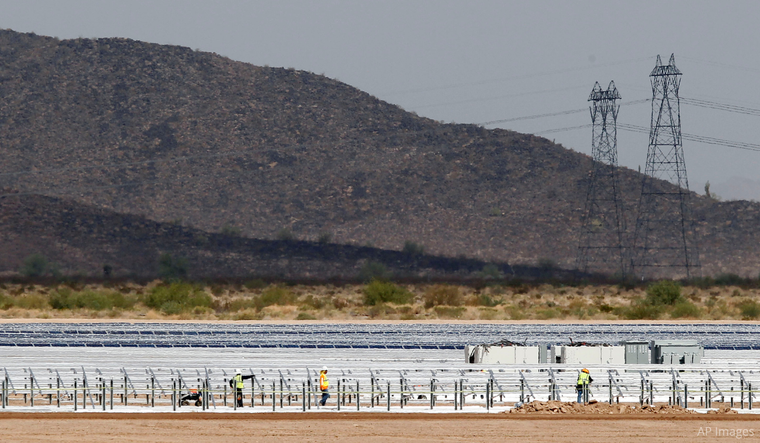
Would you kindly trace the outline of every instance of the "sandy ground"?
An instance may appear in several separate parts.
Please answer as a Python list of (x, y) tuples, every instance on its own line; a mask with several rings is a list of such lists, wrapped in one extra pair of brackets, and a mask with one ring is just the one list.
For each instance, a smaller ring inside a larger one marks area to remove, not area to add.
[(52, 441), (77, 443), (98, 442), (241, 442), (276, 441), (281, 443), (343, 441), (382, 442), (389, 441), (438, 442), (485, 441), (558, 442), (571, 441), (615, 443), (640, 442), (760, 440), (760, 419), (746, 416), (717, 416), (693, 415), (674, 417), (629, 416), (624, 418), (607, 416), (587, 417), (577, 415), (516, 417), (508, 414), (477, 415), (473, 414), (423, 414), (331, 413), (291, 414), (287, 413), (246, 415), (238, 414), (140, 414), (56, 413), (50, 414), (28, 413), (2, 413), (0, 417), (0, 439), (4, 442), (45, 442)]

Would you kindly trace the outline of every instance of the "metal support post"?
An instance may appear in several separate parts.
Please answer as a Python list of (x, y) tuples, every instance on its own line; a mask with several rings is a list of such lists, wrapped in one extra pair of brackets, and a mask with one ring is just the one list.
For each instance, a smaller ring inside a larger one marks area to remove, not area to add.
[(490, 383), (486, 383), (486, 407), (487, 411), (490, 411), (490, 393), (491, 395), (490, 388)]
[(683, 406), (684, 408), (688, 408), (688, 384), (684, 384), (684, 399)]
[(459, 394), (458, 389), (458, 385), (456, 381), (454, 381), (454, 407), (455, 411), (458, 410), (458, 396)]
[(281, 377), (279, 381), (280, 387), (279, 397), (280, 405), (281, 410), (283, 407), (283, 390), (284, 392), (283, 381)]
[(107, 406), (106, 395), (106, 384), (103, 380), (101, 383), (101, 396), (102, 402), (101, 400), (102, 406), (102, 411), (106, 411)]
[(178, 403), (179, 403), (177, 392), (177, 381), (174, 379), (172, 379), (172, 389), (171, 398), (173, 411), (176, 411)]
[(649, 386), (649, 404), (652, 405), (653, 405), (653, 383), (650, 379)]
[(360, 409), (360, 384), (358, 379), (356, 382), (356, 403), (357, 411), (361, 410)]
[(433, 379), (431, 379), (430, 384), (430, 409), (432, 410), (434, 407), (434, 399), (433, 401), (434, 396), (433, 392), (434, 388), (434, 383)]
[(337, 400), (337, 410), (340, 411), (341, 405), (341, 381), (342, 380), (338, 379), (337, 384), (337, 390), (336, 394)]
[(524, 390), (525, 386), (525, 382), (522, 378), (520, 381), (520, 400), (519, 398), (520, 403), (524, 403), (525, 401), (525, 394)]
[(75, 378), (74, 383), (73, 392), (74, 406), (74, 410), (76, 413), (78, 404), (76, 403), (78, 402), (77, 397), (77, 381)]
[(276, 406), (276, 384), (273, 380), (272, 385), (272, 410), (274, 413)]
[(387, 381), (387, 411), (390, 411), (391, 401), (391, 392), (390, 381)]
[(34, 407), (34, 378), (31, 374), (29, 378), (30, 382), (30, 406), (33, 407)]
[(753, 402), (752, 384), (750, 383), (748, 383), (748, 406), (749, 410), (752, 410)]
[(612, 376), (610, 373), (609, 378), (609, 404), (612, 405), (613, 403), (613, 396), (612, 387), (613, 383)]

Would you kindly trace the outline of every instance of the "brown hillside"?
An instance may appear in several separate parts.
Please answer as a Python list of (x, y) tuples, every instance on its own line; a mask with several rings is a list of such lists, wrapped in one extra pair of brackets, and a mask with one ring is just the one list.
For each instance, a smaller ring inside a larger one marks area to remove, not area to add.
[[(333, 241), (399, 250), (407, 239), (423, 245), (433, 254), (532, 264), (547, 258), (567, 267), (573, 264), (591, 159), (539, 137), (466, 125), (447, 125), (419, 117), (337, 81), (304, 71), (254, 66), (182, 47), (156, 45), (122, 39), (64, 40), (0, 30), (0, 144), (5, 155), (0, 184), (27, 193), (60, 195), (86, 204), (214, 232), (226, 225), (240, 229), (245, 237), (272, 238), (284, 227), (302, 239), (315, 239), (322, 233), (331, 233)], [(743, 202), (718, 204), (695, 196), (700, 229), (705, 234), (702, 261), (705, 273), (729, 272), (756, 275), (760, 264), (757, 236), (760, 206)], [(640, 174), (623, 169), (622, 186), (629, 205), (629, 227), (640, 188)]]

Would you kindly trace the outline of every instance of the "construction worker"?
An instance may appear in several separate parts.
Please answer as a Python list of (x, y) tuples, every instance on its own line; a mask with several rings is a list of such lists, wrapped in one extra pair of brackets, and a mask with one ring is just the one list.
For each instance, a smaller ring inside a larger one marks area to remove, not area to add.
[(230, 387), (234, 388), (235, 394), (235, 400), (237, 403), (237, 407), (243, 407), (243, 396), (244, 380), (253, 378), (253, 374), (249, 375), (243, 376), (240, 369), (236, 369), (234, 377), (230, 381)]
[(326, 366), (323, 366), (320, 372), (319, 381), (319, 386), (321, 393), (322, 391), (322, 396), (320, 402), (320, 406), (325, 406), (327, 400), (330, 396), (328, 391), (329, 387), (329, 381), (327, 377), (327, 373), (328, 371)]
[(584, 401), (586, 396), (585, 395), (588, 391), (589, 385), (593, 380), (590, 374), (588, 369), (583, 368), (579, 374), (576, 385), (576, 389), (578, 394), (577, 398), (577, 402), (580, 403)]

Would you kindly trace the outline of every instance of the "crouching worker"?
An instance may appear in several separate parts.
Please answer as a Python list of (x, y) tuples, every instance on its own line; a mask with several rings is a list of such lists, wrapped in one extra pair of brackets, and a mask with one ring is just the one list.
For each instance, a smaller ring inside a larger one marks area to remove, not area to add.
[(327, 377), (327, 371), (328, 373), (327, 367), (323, 366), (320, 372), (319, 382), (319, 386), (322, 396), (320, 402), (320, 406), (325, 406), (327, 400), (330, 396), (328, 391), (329, 387), (329, 381)]
[(230, 381), (230, 387), (234, 389), (235, 395), (235, 400), (238, 407), (243, 407), (243, 396), (244, 380), (253, 378), (253, 374), (249, 375), (243, 376), (240, 369), (236, 369), (234, 377)]
[(587, 401), (588, 397), (589, 384), (593, 381), (588, 369), (585, 368), (579, 373), (576, 386), (577, 394), (577, 402), (579, 403)]

